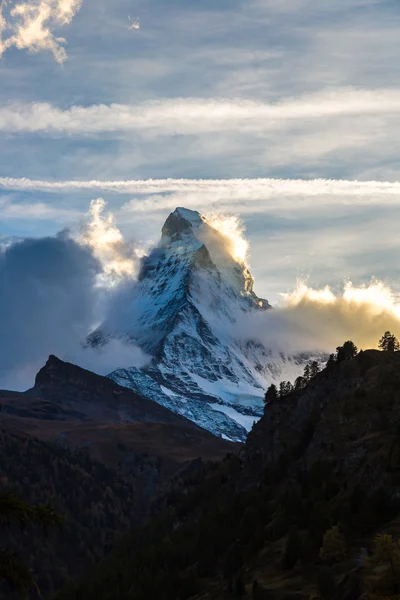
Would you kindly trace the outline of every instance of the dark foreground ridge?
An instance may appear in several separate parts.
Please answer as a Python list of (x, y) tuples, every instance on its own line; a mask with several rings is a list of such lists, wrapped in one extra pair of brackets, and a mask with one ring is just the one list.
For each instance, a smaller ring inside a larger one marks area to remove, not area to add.
[[(398, 546), (391, 541), (390, 535), (399, 536), (400, 530), (400, 353), (364, 351), (355, 358), (331, 365), (313, 378), (305, 388), (291, 393), (266, 407), (265, 415), (253, 429), (239, 455), (231, 454), (218, 465), (201, 466), (189, 476), (176, 476), (157, 505), (157, 513), (146, 526), (136, 529), (126, 536), (99, 566), (57, 596), (57, 600), (206, 600), (239, 597), (275, 600), (307, 600), (314, 598), (345, 600), (397, 598), (400, 587), (400, 556)], [(381, 532), (387, 532), (389, 537), (374, 539)], [(381, 551), (373, 551), (377, 543)]]
[[(37, 374), (34, 387), (24, 393), (0, 391), (0, 401), (2, 405), (2, 426), (14, 427), (45, 441), (57, 442), (69, 448), (87, 447), (93, 457), (114, 467), (117, 462), (124, 464), (124, 446), (129, 453), (131, 449), (163, 457), (164, 462), (180, 463), (201, 456), (206, 459), (219, 457), (236, 445), (227, 443), (204, 430), (185, 418), (127, 388), (120, 386), (113, 381), (72, 364), (63, 361), (51, 355), (46, 364)], [(109, 448), (116, 445), (121, 449), (117, 457)]]
[[(118, 537), (146, 518), (152, 499), (171, 476), (178, 471), (189, 471), (199, 462), (218, 459), (238, 447), (214, 436), (186, 419), (108, 379), (51, 356), (38, 374), (33, 388), (25, 393), (0, 391), (0, 456), (1, 492), (10, 490), (23, 499), (37, 505), (50, 504), (65, 520), (62, 532), (54, 531), (43, 541), (41, 533), (33, 531), (28, 537), (15, 530), (7, 533), (7, 546), (21, 554), (34, 573), (44, 598), (51, 598), (54, 593), (91, 565), (97, 563), (112, 547)], [(0, 598), (10, 600), (14, 598), (8, 588), (0, 586)]]

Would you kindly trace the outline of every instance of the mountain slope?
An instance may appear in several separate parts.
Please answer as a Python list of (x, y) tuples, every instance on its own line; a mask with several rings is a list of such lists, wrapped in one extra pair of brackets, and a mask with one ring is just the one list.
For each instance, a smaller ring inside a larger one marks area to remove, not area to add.
[(169, 472), (180, 464), (199, 457), (213, 459), (223, 455), (233, 446), (217, 438), (187, 419), (115, 382), (69, 363), (64, 362), (54, 356), (50, 356), (46, 364), (37, 374), (34, 387), (24, 393), (0, 391), (1, 425), (31, 434), (40, 439), (57, 443), (73, 449), (87, 447), (94, 458), (110, 466), (129, 463), (132, 451), (157, 457)]
[[(44, 596), (58, 589), (109, 551), (118, 535), (147, 518), (152, 499), (175, 473), (189, 471), (203, 461), (216, 460), (237, 449), (237, 445), (221, 440), (183, 417), (154, 402), (118, 385), (111, 380), (50, 356), (46, 364), (37, 375), (34, 388), (24, 393), (0, 391), (0, 488), (17, 492), (19, 496), (35, 504), (50, 504), (66, 518), (64, 530), (39, 543), (34, 530), (28, 539), (14, 531), (7, 533), (8, 545), (22, 553), (37, 578)], [(0, 598), (12, 598), (8, 589), (3, 589), (0, 581)]]
[(243, 342), (243, 336), (238, 332), (242, 317), (263, 312), (271, 308), (268, 302), (257, 297), (253, 290), (254, 282), (244, 262), (233, 257), (228, 239), (211, 226), (198, 212), (178, 207), (168, 218), (162, 230), (161, 244), (143, 261), (138, 282), (125, 304), (117, 314), (110, 318), (89, 338), (91, 344), (105, 344), (110, 337), (118, 337), (132, 341), (153, 357), (151, 363), (140, 370), (134, 368), (117, 370), (109, 376), (119, 383), (155, 400), (216, 434), (234, 440), (242, 441), (254, 422), (262, 415), (264, 391), (268, 383), (281, 377), (283, 369), (298, 374), (300, 360), (289, 360), (282, 356), (275, 356), (258, 342)]
[[(374, 550), (374, 535), (385, 531), (398, 539), (400, 535), (400, 402), (400, 355), (367, 350), (351, 360), (336, 364), (316, 376), (304, 389), (294, 392), (266, 407), (265, 414), (253, 429), (241, 453), (227, 458), (216, 468), (198, 469), (196, 476), (177, 478), (158, 506), (158, 514), (147, 526), (129, 535), (99, 568), (59, 595), (58, 600), (124, 600), (129, 598), (163, 600), (217, 600), (239, 597), (274, 600), (345, 600), (397, 598), (400, 581), (397, 557), (394, 565), (380, 553), (373, 554), (375, 562), (366, 559)], [(338, 524), (340, 536), (333, 547), (325, 541), (325, 554), (320, 552), (326, 531)], [(119, 588), (113, 585), (118, 572)]]

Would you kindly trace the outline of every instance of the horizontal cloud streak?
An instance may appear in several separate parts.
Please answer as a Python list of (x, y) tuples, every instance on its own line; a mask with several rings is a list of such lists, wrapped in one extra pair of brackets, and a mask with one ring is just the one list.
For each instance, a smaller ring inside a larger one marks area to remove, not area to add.
[[(168, 201), (168, 197), (162, 196), (157, 197), (156, 194), (180, 194), (189, 195), (195, 193), (204, 194), (205, 198), (210, 194), (217, 194), (221, 197), (251, 201), (254, 197), (257, 201), (261, 197), (269, 197), (277, 195), (292, 196), (329, 196), (329, 201), (341, 202), (344, 196), (357, 197), (359, 202), (368, 203), (378, 196), (388, 202), (393, 202), (397, 203), (400, 192), (400, 181), (393, 182), (381, 181), (357, 181), (333, 179), (316, 179), (312, 180), (260, 178), (254, 179), (161, 179), (105, 181), (97, 180), (84, 181), (76, 180), (55, 181), (37, 180), (22, 178), (0, 177), (0, 189), (39, 192), (63, 193), (81, 190), (97, 191), (101, 190), (115, 194), (129, 194), (150, 195), (146, 205), (140, 203), (134, 207), (138, 210), (152, 208), (165, 208), (160, 205)], [(209, 203), (215, 202), (215, 198), (209, 198)]]
[(62, 133), (75, 135), (133, 131), (143, 133), (147, 131), (152, 135), (178, 135), (201, 134), (221, 131), (240, 130), (244, 132), (257, 133), (278, 128), (288, 121), (299, 120), (311, 120), (336, 117), (363, 117), (380, 115), (384, 118), (400, 114), (400, 91), (392, 89), (364, 90), (349, 88), (341, 88), (330, 91), (324, 91), (295, 98), (286, 98), (274, 103), (243, 99), (223, 99), (182, 98), (158, 100), (135, 105), (112, 104), (108, 105), (76, 106), (64, 110), (47, 103), (35, 103), (29, 104), (13, 103), (0, 107), (0, 132)]

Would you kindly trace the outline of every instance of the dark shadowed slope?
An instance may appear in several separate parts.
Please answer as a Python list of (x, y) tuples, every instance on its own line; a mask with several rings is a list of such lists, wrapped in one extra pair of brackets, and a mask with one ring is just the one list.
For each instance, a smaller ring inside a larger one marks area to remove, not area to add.
[(400, 554), (394, 549), (391, 562), (380, 554), (373, 554), (373, 561), (366, 560), (366, 554), (374, 552), (374, 536), (382, 531), (400, 537), (400, 353), (365, 351), (354, 359), (335, 364), (317, 375), (306, 387), (266, 407), (265, 414), (252, 431), (242, 451), (222, 461), (218, 467), (199, 469), (195, 477), (177, 479), (159, 505), (161, 514), (144, 528), (131, 535), (90, 575), (58, 596), (59, 600), (166, 600), (187, 599), (206, 600), (239, 597), (274, 600), (308, 600), (312, 598), (338, 600), (397, 598), (400, 587)]
[[(35, 574), (42, 591), (46, 597), (103, 556), (112, 546), (117, 536), (144, 520), (155, 495), (176, 471), (191, 469), (190, 464), (219, 458), (238, 447), (213, 435), (165, 408), (107, 379), (51, 356), (37, 376), (34, 388), (25, 393), (0, 391), (0, 489), (16, 492), (19, 496), (36, 504), (51, 503), (58, 512), (66, 517), (63, 533), (55, 532), (45, 542), (33, 531), (28, 539), (14, 531), (6, 535), (9, 543), (23, 555)], [(10, 600), (10, 590), (2, 589), (0, 581), (0, 598)]]
[(25, 393), (0, 392), (2, 407), (2, 425), (24, 431), (44, 440), (56, 442), (71, 448), (87, 447), (93, 457), (110, 465), (124, 462), (124, 454), (129, 462), (130, 451), (146, 453), (160, 458), (161, 462), (178, 464), (196, 458), (217, 459), (236, 446), (224, 441), (164, 407), (126, 388), (121, 387), (113, 381), (51, 356), (37, 376), (34, 387)]

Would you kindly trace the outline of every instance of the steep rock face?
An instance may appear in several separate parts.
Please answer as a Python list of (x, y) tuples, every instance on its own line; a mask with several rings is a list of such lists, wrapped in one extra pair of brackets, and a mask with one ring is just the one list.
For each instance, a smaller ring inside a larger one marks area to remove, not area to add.
[(140, 371), (134, 368), (114, 371), (110, 376), (115, 381), (153, 399), (192, 420), (214, 433), (236, 441), (242, 441), (253, 424), (262, 414), (264, 392), (267, 384), (276, 379), (289, 367), (293, 374), (298, 374), (301, 362), (274, 355), (259, 342), (245, 342), (237, 327), (243, 316), (271, 309), (268, 302), (257, 297), (253, 289), (254, 281), (246, 265), (233, 257), (226, 239), (196, 211), (178, 208), (168, 218), (164, 225), (160, 244), (143, 262), (138, 282), (119, 314), (108, 320), (90, 338), (92, 344), (105, 343), (111, 336), (131, 340), (153, 357), (151, 363)]

